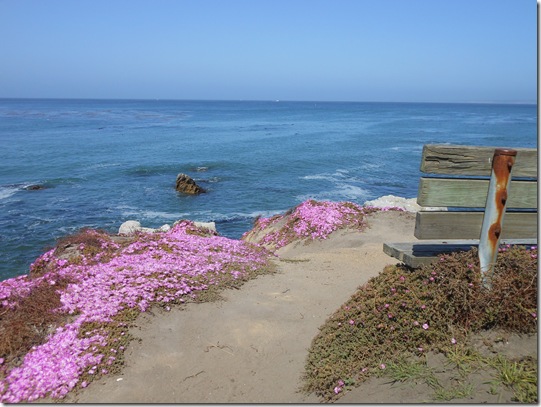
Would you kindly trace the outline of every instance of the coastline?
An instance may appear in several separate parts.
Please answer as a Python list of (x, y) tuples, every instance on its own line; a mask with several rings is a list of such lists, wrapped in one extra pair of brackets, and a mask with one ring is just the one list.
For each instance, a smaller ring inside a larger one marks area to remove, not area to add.
[[(87, 350), (92, 342), (100, 347), (118, 339), (119, 330), (126, 334), (123, 321), (112, 330), (110, 325), (116, 316), (133, 309), (143, 313), (155, 304), (169, 311), (171, 307), (193, 301), (213, 286), (235, 287), (275, 267), (269, 264), (273, 253), (256, 243), (219, 237), (216, 231), (189, 221), (180, 221), (159, 231), (141, 228), (133, 234), (119, 235), (106, 235), (99, 231), (87, 230), (60, 240), (57, 246), (38, 257), (31, 266), (29, 274), (0, 282), (0, 300), (3, 308), (15, 318), (28, 307), (24, 298), (34, 299), (36, 292), (45, 290), (51, 298), (41, 313), (61, 312), (65, 320), (56, 330), (45, 327), (49, 332), (43, 344), (26, 350), (23, 346), (14, 360), (1, 358), (2, 384), (8, 388), (1, 400), (6, 402), (34, 401), (48, 394), (53, 398), (64, 397), (75, 387), (84, 388), (97, 376), (97, 366), (101, 366), (101, 375), (107, 375), (117, 364), (117, 356), (125, 350), (115, 346), (114, 354)], [(355, 204), (307, 201), (297, 207), (307, 223), (289, 237), (293, 240), (280, 246), (287, 246), (295, 241), (311, 240), (316, 243), (336, 230), (345, 228), (357, 219), (362, 220), (365, 209)], [(78, 355), (60, 376), (43, 364), (50, 356), (53, 349), (60, 365), (70, 355)], [(46, 387), (36, 386), (29, 378), (36, 369), (40, 371), (41, 383), (47, 382)], [(76, 339), (86, 329), (89, 341)], [(23, 365), (14, 362), (24, 356)], [(186, 277), (176, 271), (185, 269)], [(360, 230), (366, 225), (362, 222), (358, 226)], [(84, 328), (97, 324), (97, 328)], [(13, 341), (20, 334), (14, 333)]]
[[(32, 266), (31, 275), (0, 283), (0, 299), (5, 310), (21, 308), (25, 297), (33, 300), (35, 290), (44, 288), (58, 300), (57, 305), (67, 318), (40, 343), (13, 360), (0, 360), (0, 397), (3, 402), (53, 402), (59, 399), (72, 403), (247, 403), (321, 402), (317, 394), (301, 392), (306, 352), (318, 330), (362, 285), (396, 262), (382, 252), (383, 242), (412, 241), (415, 220), (413, 199), (385, 196), (362, 207), (348, 202), (341, 203), (306, 201), (286, 213), (258, 221), (241, 241), (220, 237), (215, 231), (189, 221), (180, 221), (159, 231), (142, 228), (133, 234), (109, 236), (90, 231), (61, 242), (57, 248), (40, 256)], [(427, 391), (413, 390), (405, 394), (386, 388), (373, 401), (426, 401)], [(367, 389), (362, 387), (349, 391), (342, 401), (357, 402), (364, 400)], [(524, 343), (513, 339), (512, 348), (536, 349), (536, 338)], [(483, 393), (471, 402), (492, 402), (496, 399)], [(62, 373), (53, 367), (65, 365)]]

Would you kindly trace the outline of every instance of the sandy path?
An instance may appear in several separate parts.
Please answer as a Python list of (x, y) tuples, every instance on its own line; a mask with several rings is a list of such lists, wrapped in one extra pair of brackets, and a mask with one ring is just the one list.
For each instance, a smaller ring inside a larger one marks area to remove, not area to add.
[(363, 232), (336, 232), (328, 240), (307, 245), (298, 244), (281, 249), (277, 274), (261, 276), (247, 283), (239, 290), (229, 290), (223, 293), (225, 300), (214, 303), (190, 304), (183, 309), (174, 309), (169, 312), (156, 311), (155, 315), (146, 314), (139, 318), (133, 332), (141, 341), (132, 344), (126, 354), (126, 366), (121, 374), (103, 378), (77, 394), (69, 395), (66, 401), (85, 403), (315, 403), (320, 401), (314, 394), (308, 395), (298, 392), (307, 351), (313, 338), (329, 315), (342, 305), (360, 286), (394, 260), (383, 253), (382, 243), (388, 241), (408, 241), (412, 239), (414, 217), (411, 213), (384, 212), (369, 216), (370, 229)]

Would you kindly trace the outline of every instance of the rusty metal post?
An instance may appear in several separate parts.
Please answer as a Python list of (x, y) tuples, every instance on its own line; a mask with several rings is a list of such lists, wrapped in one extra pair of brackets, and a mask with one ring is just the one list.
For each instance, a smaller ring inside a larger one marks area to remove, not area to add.
[(498, 253), (499, 243), (508, 195), (508, 190), (511, 179), (511, 173), (517, 152), (511, 149), (496, 149), (494, 153), (492, 164), (492, 169), (479, 243), (479, 255), (483, 285), (488, 288), (491, 288), (491, 281)]

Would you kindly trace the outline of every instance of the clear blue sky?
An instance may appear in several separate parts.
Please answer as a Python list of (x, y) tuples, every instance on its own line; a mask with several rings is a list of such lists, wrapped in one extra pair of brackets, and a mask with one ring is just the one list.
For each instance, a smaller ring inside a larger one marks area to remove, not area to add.
[(537, 102), (537, 0), (0, 0), (0, 97), (107, 98), (136, 98), (238, 100), (419, 101), (442, 102)]

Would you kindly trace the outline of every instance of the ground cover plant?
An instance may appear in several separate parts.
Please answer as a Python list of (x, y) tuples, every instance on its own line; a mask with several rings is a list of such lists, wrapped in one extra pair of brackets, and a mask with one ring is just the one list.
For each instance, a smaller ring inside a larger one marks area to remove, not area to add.
[(466, 380), (461, 388), (445, 389), (427, 369), (424, 359), (429, 352), (441, 353), (458, 367), (494, 368), (494, 392), (498, 384), (511, 387), (516, 401), (533, 403), (537, 401), (537, 360), (509, 360), (501, 357), (493, 358), (472, 357), (475, 352), (468, 342), (472, 334), (495, 329), (523, 334), (537, 333), (537, 248), (505, 247), (500, 250), (491, 289), (482, 286), (476, 250), (442, 256), (437, 263), (414, 270), (401, 265), (388, 266), (381, 274), (369, 281), (321, 327), (310, 348), (305, 367), (305, 391), (315, 392), (328, 401), (336, 400), (349, 389), (358, 385), (371, 376), (390, 375), (395, 381), (409, 377), (423, 378), (435, 391), (434, 401), (445, 401), (468, 396), (473, 390)]
[[(326, 238), (340, 228), (366, 228), (365, 215), (380, 210), (347, 203), (306, 201), (284, 215), (258, 220), (251, 234), (258, 234), (259, 245), (224, 238), (195, 227), (191, 221), (180, 221), (169, 232), (140, 233), (133, 237), (110, 236), (105, 232), (89, 230), (61, 239), (56, 247), (43, 254), (31, 266), (29, 275), (0, 282), (0, 402), (30, 402), (42, 397), (60, 399), (73, 389), (85, 387), (101, 376), (116, 372), (122, 367), (124, 352), (132, 339), (128, 329), (138, 315), (153, 306), (169, 307), (189, 301), (202, 301), (214, 298), (218, 289), (239, 286), (244, 281), (261, 273), (272, 272), (272, 251), (292, 242)], [(307, 360), (305, 390), (314, 391), (326, 400), (333, 400), (371, 375), (392, 373), (400, 377), (421, 377), (433, 384), (440, 400), (450, 400), (457, 394), (467, 394), (470, 388), (442, 389), (423, 365), (410, 360), (433, 351), (442, 352), (464, 370), (480, 364), (489, 365), (498, 373), (493, 381), (512, 387), (519, 401), (537, 400), (537, 361), (474, 358), (466, 345), (470, 332), (497, 327), (523, 333), (535, 332), (537, 324), (537, 249), (506, 248), (499, 257), (491, 293), (481, 288), (475, 252), (442, 257), (442, 261), (432, 267), (413, 272), (405, 267), (395, 266), (385, 269), (330, 318), (314, 341)]]
[(260, 244), (272, 250), (276, 250), (294, 241), (303, 240), (307, 243), (311, 240), (324, 240), (334, 231), (345, 228), (363, 230), (366, 226), (365, 215), (376, 211), (403, 210), (399, 208), (389, 207), (385, 208), (363, 207), (351, 202), (338, 202), (307, 200), (284, 214), (266, 218), (257, 218), (252, 229), (243, 235), (243, 239), (260, 234), (257, 239)]
[[(77, 234), (60, 239), (56, 247), (43, 254), (32, 264), (28, 275), (0, 282), (0, 401), (7, 403), (33, 401), (44, 396), (59, 400), (74, 388), (85, 387), (101, 376), (118, 371), (122, 365), (124, 352), (132, 338), (127, 330), (139, 313), (157, 305), (169, 310), (172, 305), (192, 301), (210, 300), (216, 297), (216, 291), (225, 287), (238, 287), (244, 281), (260, 273), (272, 272), (271, 253), (261, 246), (225, 238), (196, 227), (190, 221), (181, 221), (166, 233), (140, 233), (133, 237), (110, 236), (104, 231), (86, 229)], [(297, 239), (324, 239), (335, 230), (346, 227), (364, 227), (363, 215), (375, 210), (346, 202), (342, 203), (307, 201), (292, 210), (282, 231), (266, 240), (270, 247), (277, 248)], [(266, 222), (259, 219), (260, 227)]]
[(10, 403), (31, 401), (47, 396), (53, 399), (61, 398), (76, 387), (86, 387), (95, 379), (119, 369), (125, 349), (131, 339), (128, 330), (129, 325), (139, 313), (157, 305), (169, 310), (172, 305), (200, 299), (219, 287), (237, 287), (244, 281), (258, 274), (271, 271), (268, 252), (260, 247), (241, 241), (228, 239), (195, 227), (191, 221), (181, 221), (166, 233), (141, 233), (134, 237), (114, 239), (102, 231), (86, 230), (61, 240), (57, 247), (46, 252), (31, 265), (30, 274), (0, 282), (0, 401)]

